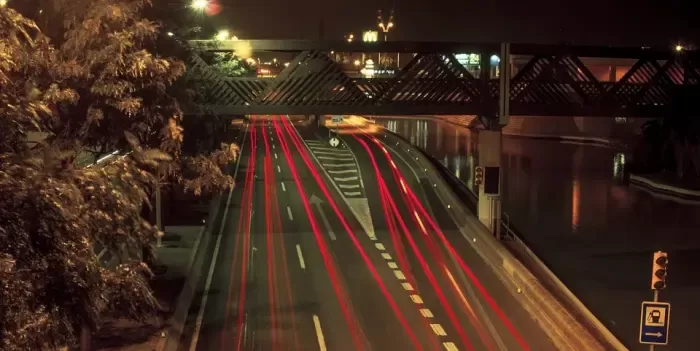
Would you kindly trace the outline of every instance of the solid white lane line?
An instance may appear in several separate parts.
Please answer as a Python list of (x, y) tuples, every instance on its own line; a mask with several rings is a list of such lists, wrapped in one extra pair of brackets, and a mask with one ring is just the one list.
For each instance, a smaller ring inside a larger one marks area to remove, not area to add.
[(423, 302), (422, 298), (418, 295), (417, 295), (413, 294), (415, 295), (411, 295), (411, 299), (414, 303), (419, 304), (423, 304)]
[(299, 261), (300, 262), (300, 266), (304, 271), (306, 267), (305, 264), (305, 263), (301, 249), (299, 244), (297, 244), (296, 247), (297, 252)]
[(421, 308), (420, 311), (421, 315), (426, 318), (432, 318), (434, 315), (433, 316), (432, 311), (426, 308)]
[(328, 173), (333, 174), (337, 174), (352, 173), (356, 173), (358, 172), (357, 169), (350, 169), (348, 170), (329, 170)]
[(381, 243), (376, 243), (375, 246), (378, 250), (384, 251), (385, 249), (384, 245)]
[(281, 173), (281, 169), (279, 165), (277, 167), (278, 173)]
[(355, 181), (359, 179), (359, 177), (357, 176), (353, 176), (349, 177), (334, 177), (333, 179), (337, 181)]
[(323, 147), (309, 146), (309, 148), (315, 153), (322, 154), (326, 154), (339, 155), (337, 154), (351, 155), (351, 153), (350, 152), (346, 150), (333, 148)]
[(282, 182), (280, 182), (282, 190), (285, 192), (286, 192), (286, 187), (284, 183)]
[(443, 327), (439, 324), (430, 324), (431, 327), (435, 334), (439, 336), (445, 336), (447, 335)]
[[(192, 338), (189, 350), (191, 351), (195, 351), (197, 346), (198, 340), (202, 325), (206, 306), (213, 277), (224, 229), (226, 228), (226, 221), (232, 198), (233, 190), (235, 188), (230, 188), (225, 208), (222, 219), (218, 237), (215, 246), (209, 271), (206, 279), (199, 310), (196, 319)], [(248, 134), (248, 126), (246, 126), (244, 137), (239, 154), (242, 155), (243, 150)], [(242, 157), (238, 157), (235, 170), (234, 169), (233, 179), (236, 179)]]
[(321, 328), (321, 326), (319, 318), (317, 315), (313, 315), (313, 320), (317, 336), (320, 351), (327, 351), (327, 349), (323, 332)]
[(294, 220), (290, 206), (287, 206), (287, 208), (288, 216), (290, 220)]
[(338, 157), (332, 156), (320, 155), (316, 158), (323, 160), (328, 160), (347, 161), (352, 161), (355, 160), (351, 157)]
[(323, 163), (321, 164), (325, 167), (356, 167), (356, 164), (354, 163), (332, 164), (334, 163)]

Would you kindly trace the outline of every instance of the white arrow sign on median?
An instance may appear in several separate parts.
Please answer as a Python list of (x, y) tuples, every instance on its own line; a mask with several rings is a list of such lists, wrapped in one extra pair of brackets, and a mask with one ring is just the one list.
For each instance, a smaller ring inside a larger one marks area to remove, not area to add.
[(337, 147), (340, 143), (339, 139), (335, 137), (334, 137), (330, 139), (330, 145), (333, 147)]
[(657, 333), (644, 333), (645, 335), (650, 336), (661, 337), (663, 334), (659, 332), (655, 332)]

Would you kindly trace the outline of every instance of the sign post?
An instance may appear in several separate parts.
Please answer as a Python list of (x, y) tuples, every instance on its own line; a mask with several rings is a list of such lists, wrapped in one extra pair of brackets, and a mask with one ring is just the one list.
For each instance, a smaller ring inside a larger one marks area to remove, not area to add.
[[(640, 324), (640, 343), (650, 345), (650, 350), (654, 350), (655, 345), (667, 345), (670, 321), (670, 311), (671, 307), (669, 303), (653, 301), (644, 301), (642, 304), (642, 308)], [(658, 289), (655, 293), (656, 301), (658, 298)]]
[(656, 251), (653, 256), (651, 287), (653, 291), (653, 301), (643, 301), (640, 322), (640, 343), (650, 345), (650, 351), (655, 351), (655, 345), (667, 345), (670, 321), (670, 303), (659, 302), (659, 291), (666, 288), (666, 283), (668, 260), (668, 253), (661, 251)]

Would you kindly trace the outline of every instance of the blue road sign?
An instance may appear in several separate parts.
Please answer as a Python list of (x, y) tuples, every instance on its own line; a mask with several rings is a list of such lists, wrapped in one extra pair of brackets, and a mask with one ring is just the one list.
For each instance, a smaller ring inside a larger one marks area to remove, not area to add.
[(644, 344), (663, 345), (667, 345), (670, 321), (670, 311), (671, 307), (669, 303), (647, 301), (642, 302), (640, 326), (640, 343)]

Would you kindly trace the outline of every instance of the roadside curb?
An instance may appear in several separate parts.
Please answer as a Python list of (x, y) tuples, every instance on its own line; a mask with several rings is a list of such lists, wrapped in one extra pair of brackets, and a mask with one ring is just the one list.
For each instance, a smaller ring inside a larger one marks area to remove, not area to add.
[(637, 186), (647, 189), (651, 192), (684, 200), (696, 201), (700, 204), (700, 191), (682, 188), (670, 185), (656, 181), (641, 175), (630, 174), (630, 183)]
[(166, 332), (165, 337), (161, 338), (156, 348), (157, 351), (172, 350), (177, 350), (186, 322), (189, 310), (195, 296), (197, 285), (201, 277), (202, 267), (204, 261), (206, 249), (210, 246), (210, 242), (213, 236), (212, 232), (219, 210), (222, 199), (221, 195), (217, 195), (211, 200), (209, 215), (203, 228), (198, 235), (196, 245), (193, 249), (188, 262), (188, 274), (181, 292), (177, 300), (175, 310), (170, 320), (170, 325)]

